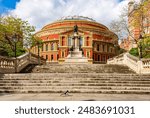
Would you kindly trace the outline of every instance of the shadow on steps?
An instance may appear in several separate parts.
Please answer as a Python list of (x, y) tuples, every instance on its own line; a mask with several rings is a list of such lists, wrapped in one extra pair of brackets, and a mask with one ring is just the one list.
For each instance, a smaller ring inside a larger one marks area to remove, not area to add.
[(29, 65), (25, 67), (25, 68), (20, 71), (20, 73), (32, 73), (32, 70), (38, 65), (36, 64), (29, 64)]

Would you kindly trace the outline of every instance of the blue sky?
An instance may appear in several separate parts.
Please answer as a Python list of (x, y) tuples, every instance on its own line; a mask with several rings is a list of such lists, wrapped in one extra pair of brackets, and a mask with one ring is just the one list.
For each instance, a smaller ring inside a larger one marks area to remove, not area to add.
[[(8, 10), (10, 10), (15, 9), (16, 5), (16, 3), (20, 1), (21, 0), (0, 0), (0, 13), (4, 13)], [(120, 2), (124, 0), (118, 0)], [(63, 0), (66, 1), (68, 0)], [(33, 0), (31, 0), (31, 1), (32, 1)]]
[[(126, 4), (128, 0), (0, 0), (0, 14), (5, 14), (8, 10), (8, 14), (10, 14), (21, 18), (24, 20), (29, 22), (29, 23), (37, 28), (37, 30), (41, 29), (43, 26), (47, 24), (55, 21), (65, 16), (69, 16), (78, 15), (87, 17), (92, 18), (98, 22), (99, 22), (107, 26), (111, 21), (112, 20), (117, 18), (123, 5)], [(17, 7), (16, 5), (17, 3)]]
[(0, 13), (3, 13), (7, 11), (8, 10), (15, 9), (16, 3), (20, 1), (21, 0), (0, 0)]

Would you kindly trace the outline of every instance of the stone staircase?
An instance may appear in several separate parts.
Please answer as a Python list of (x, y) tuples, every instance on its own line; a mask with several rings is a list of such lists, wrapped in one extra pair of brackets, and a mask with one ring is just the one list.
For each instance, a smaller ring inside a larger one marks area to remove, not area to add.
[(34, 73), (124, 73), (128, 74), (130, 73), (134, 73), (133, 71), (126, 66), (122, 65), (118, 65), (104, 64), (48, 64), (46, 65), (37, 66), (31, 71)]
[(120, 74), (100, 73), (48, 73), (42, 74), (33, 73), (29, 74), (8, 74), (2, 77), (1, 76), (0, 87), (0, 93), (60, 93), (64, 92), (68, 90), (71, 93), (94, 93), (115, 94), (150, 94), (150, 75), (146, 75), (128, 74)]
[(74, 65), (62, 64), (64, 65), (56, 64), (50, 64), (48, 65), (42, 66), (38, 66), (32, 71), (35, 73), (13, 74), (1, 74), (0, 77), (0, 93), (60, 93), (64, 92), (68, 90), (71, 93), (95, 93), (100, 94), (98, 93), (109, 94), (150, 94), (150, 75), (140, 75), (136, 74), (127, 67), (126, 66), (114, 65), (99, 65), (94, 64), (88, 65), (89, 64), (78, 65)]

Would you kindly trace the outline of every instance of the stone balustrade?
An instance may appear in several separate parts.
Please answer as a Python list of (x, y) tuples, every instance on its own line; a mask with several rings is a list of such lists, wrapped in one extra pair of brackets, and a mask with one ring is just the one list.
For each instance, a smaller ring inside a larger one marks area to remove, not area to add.
[(113, 63), (118, 64), (123, 64), (124, 53), (122, 54), (121, 54), (112, 58), (108, 59), (108, 62), (107, 63), (111, 64), (115, 64)]
[(146, 74), (150, 74), (150, 59), (144, 59), (138, 60), (140, 59), (136, 57), (131, 55), (128, 53), (124, 53), (120, 55), (107, 60), (107, 63), (110, 64), (122, 64), (126, 65), (136, 72), (137, 73), (138, 73), (141, 74), (139, 73)]
[(143, 59), (142, 62), (142, 70), (146, 73), (150, 73), (150, 59)]
[(0, 73), (5, 72), (5, 73), (12, 72), (14, 71), (14, 67), (15, 63), (13, 58), (9, 59), (11, 58), (6, 58), (2, 56), (0, 56)]
[[(1, 56), (0, 57), (0, 73), (10, 73), (19, 72), (29, 64), (38, 64), (39, 60), (38, 56), (31, 53), (27, 53), (25, 54), (20, 56), (16, 58), (9, 58)], [(46, 60), (41, 57), (40, 58), (40, 63), (42, 63), (42, 64), (46, 62)]]

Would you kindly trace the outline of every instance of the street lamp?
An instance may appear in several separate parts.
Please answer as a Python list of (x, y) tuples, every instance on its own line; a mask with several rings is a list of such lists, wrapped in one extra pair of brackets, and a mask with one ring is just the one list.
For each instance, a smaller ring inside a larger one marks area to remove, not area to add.
[(15, 33), (13, 37), (12, 37), (14, 44), (14, 55), (16, 59), (17, 55), (16, 52), (17, 50), (17, 45), (16, 47), (17, 41), (17, 37)]
[(143, 39), (142, 35), (140, 33), (139, 40), (139, 59), (143, 58), (142, 57), (142, 45), (141, 42), (142, 44), (142, 39)]
[(117, 53), (117, 45), (118, 44), (114, 43), (114, 54), (116, 57)]
[(17, 57), (16, 59), (17, 55), (16, 52), (17, 54), (17, 37), (15, 33), (13, 37), (12, 38), (12, 39), (14, 43), (14, 50), (15, 62), (15, 74), (17, 71)]
[(37, 41), (38, 51), (38, 65), (40, 65), (40, 45), (39, 41)]

